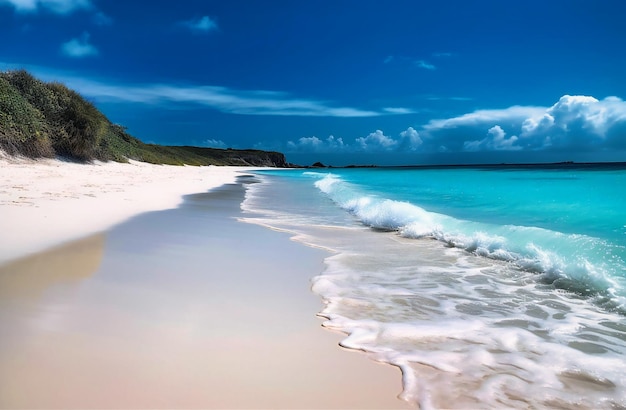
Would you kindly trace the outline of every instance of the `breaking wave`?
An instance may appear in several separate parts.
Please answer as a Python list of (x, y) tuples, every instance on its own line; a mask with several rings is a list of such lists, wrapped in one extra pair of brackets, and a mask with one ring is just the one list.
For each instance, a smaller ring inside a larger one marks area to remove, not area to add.
[(353, 214), (364, 224), (374, 229), (388, 231), (396, 231), (402, 236), (408, 238), (433, 238), (450, 247), (459, 248), (479, 256), (509, 262), (524, 270), (537, 273), (540, 281), (582, 295), (595, 297), (608, 308), (622, 310), (626, 305), (623, 273), (626, 267), (619, 255), (623, 247), (599, 238), (581, 234), (567, 234), (538, 227), (509, 225), (499, 225), (458, 219), (448, 215), (429, 211), (413, 203), (393, 200), (364, 192), (358, 185), (352, 184), (333, 174), (308, 173), (317, 178), (315, 186), (342, 208)]

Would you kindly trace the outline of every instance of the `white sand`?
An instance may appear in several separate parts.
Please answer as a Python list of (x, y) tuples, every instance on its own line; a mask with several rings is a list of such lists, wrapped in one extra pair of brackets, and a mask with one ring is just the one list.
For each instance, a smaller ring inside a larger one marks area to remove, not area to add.
[(173, 208), (182, 203), (182, 195), (204, 192), (221, 185), (234, 182), (238, 173), (252, 168), (230, 167), (203, 167), (155, 165), (133, 161), (128, 164), (96, 162), (92, 164), (80, 164), (55, 160), (35, 160), (0, 157), (0, 264), (72, 240), (105, 230), (135, 215), (145, 212)]
[(407, 408), (407, 404), (395, 398), (401, 389), (399, 369), (368, 360), (364, 355), (342, 351), (336, 345), (342, 336), (323, 329), (314, 314), (322, 308), (319, 299), (309, 291), (309, 278), (321, 271), (323, 254), (295, 243), (275, 232), (235, 221), (239, 198), (220, 201), (217, 192), (212, 200), (224, 206), (202, 214), (202, 220), (181, 208), (179, 219), (150, 220), (145, 214), (121, 235), (113, 230), (13, 261), (21, 256), (106, 229), (141, 212), (177, 207), (183, 196), (235, 181), (237, 175), (252, 168), (155, 166), (140, 163), (83, 165), (53, 161), (0, 160), (0, 360), (0, 408)]

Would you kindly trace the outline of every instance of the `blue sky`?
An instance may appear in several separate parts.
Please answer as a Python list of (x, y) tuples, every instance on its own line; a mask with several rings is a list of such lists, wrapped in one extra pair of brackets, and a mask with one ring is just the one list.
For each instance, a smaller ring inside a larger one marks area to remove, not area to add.
[(302, 1), (194, 1), (0, 0), (0, 69), (25, 68), (46, 81), (62, 81), (95, 103), (112, 121), (128, 127), (130, 133), (146, 142), (179, 145), (272, 149), (284, 152), (290, 161), (303, 164), (319, 161), (336, 165), (356, 163), (400, 164), (577, 161), (626, 161), (626, 26), (626, 2), (622, 0), (428, 1), (370, 1), (366, 0)]

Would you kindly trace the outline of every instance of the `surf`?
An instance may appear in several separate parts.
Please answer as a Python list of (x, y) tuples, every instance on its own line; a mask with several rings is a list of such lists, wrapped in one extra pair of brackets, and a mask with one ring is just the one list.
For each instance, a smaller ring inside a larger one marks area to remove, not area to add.
[(354, 215), (364, 224), (376, 230), (393, 231), (406, 238), (434, 238), (449, 247), (459, 248), (478, 256), (509, 262), (519, 268), (538, 274), (537, 279), (562, 289), (594, 297), (608, 308), (626, 311), (626, 289), (623, 273), (626, 269), (622, 256), (624, 247), (604, 239), (582, 234), (564, 233), (534, 226), (501, 225), (458, 219), (448, 215), (429, 211), (411, 202), (394, 200), (382, 196), (364, 192), (358, 185), (345, 181), (341, 176), (334, 174), (308, 173), (309, 176), (320, 178), (313, 184), (340, 207)]

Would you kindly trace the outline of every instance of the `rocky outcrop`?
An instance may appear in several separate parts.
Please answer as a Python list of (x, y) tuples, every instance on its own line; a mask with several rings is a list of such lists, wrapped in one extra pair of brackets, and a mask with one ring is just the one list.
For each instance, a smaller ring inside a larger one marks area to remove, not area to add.
[(226, 150), (226, 152), (232, 154), (228, 156), (228, 162), (232, 165), (267, 167), (274, 167), (283, 168), (293, 166), (287, 162), (284, 154), (277, 152), (254, 151), (246, 150), (242, 151), (238, 150)]

